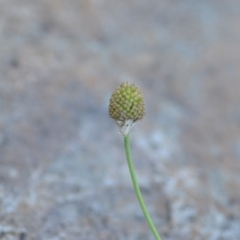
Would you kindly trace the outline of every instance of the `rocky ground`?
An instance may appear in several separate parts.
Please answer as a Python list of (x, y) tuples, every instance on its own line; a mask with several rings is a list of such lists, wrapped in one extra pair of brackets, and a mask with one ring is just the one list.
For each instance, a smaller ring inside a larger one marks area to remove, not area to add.
[(0, 0), (0, 7), (0, 240), (154, 240), (144, 219), (134, 193), (125, 158), (122, 139), (115, 124), (108, 116), (108, 101), (115, 87), (125, 81), (138, 84), (145, 96), (147, 113), (145, 118), (131, 130), (132, 154), (143, 195), (150, 212), (163, 240), (240, 240), (240, 96), (239, 92), (240, 84), (240, 2), (236, 0), (159, 0), (121, 0), (71, 0), (67, 1), (59, 0)]

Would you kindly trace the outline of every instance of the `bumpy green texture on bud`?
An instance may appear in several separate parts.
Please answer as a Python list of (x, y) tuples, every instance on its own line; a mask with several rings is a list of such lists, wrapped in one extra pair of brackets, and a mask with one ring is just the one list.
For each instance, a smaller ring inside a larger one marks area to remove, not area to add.
[(139, 88), (133, 84), (128, 84), (130, 83), (126, 82), (117, 87), (113, 93), (110, 100), (109, 110), (109, 114), (111, 118), (113, 118), (116, 122), (118, 126), (121, 133), (125, 136), (126, 136), (131, 128), (134, 124), (137, 121), (142, 119), (145, 114), (145, 109), (144, 98), (140, 88)]

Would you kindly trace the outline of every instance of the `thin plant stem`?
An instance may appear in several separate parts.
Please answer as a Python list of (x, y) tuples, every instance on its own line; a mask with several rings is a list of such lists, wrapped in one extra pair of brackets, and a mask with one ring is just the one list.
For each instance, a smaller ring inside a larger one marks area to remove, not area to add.
[(144, 202), (139, 186), (137, 180), (131, 156), (130, 143), (129, 135), (126, 135), (124, 138), (124, 143), (126, 154), (126, 156), (130, 173), (134, 187), (138, 200), (143, 212), (147, 222), (156, 240), (161, 240), (161, 238), (158, 233), (150, 216)]

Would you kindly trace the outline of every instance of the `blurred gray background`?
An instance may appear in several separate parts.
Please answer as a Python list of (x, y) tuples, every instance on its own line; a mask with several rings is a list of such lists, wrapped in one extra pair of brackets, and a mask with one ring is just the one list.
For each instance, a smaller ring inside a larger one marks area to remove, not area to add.
[(131, 130), (132, 153), (137, 174), (144, 198), (155, 223), (164, 240), (240, 240), (240, 93), (240, 1), (236, 0), (110, 0), (37, 0), (0, 0), (0, 240), (153, 240), (134, 193), (126, 162), (122, 137), (118, 133), (117, 125), (108, 117), (108, 104), (112, 91), (123, 82), (128, 81), (139, 86), (145, 95), (147, 116)]

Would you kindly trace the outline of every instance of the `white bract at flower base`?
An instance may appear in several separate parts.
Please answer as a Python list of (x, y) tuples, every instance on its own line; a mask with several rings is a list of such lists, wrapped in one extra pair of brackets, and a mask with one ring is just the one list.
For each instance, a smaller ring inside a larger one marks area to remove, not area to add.
[(119, 133), (123, 135), (125, 137), (129, 132), (136, 122), (132, 121), (134, 120), (128, 119), (130, 120), (127, 120), (124, 122), (117, 120), (116, 121), (117, 125), (119, 129)]

